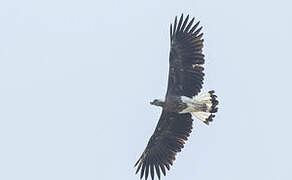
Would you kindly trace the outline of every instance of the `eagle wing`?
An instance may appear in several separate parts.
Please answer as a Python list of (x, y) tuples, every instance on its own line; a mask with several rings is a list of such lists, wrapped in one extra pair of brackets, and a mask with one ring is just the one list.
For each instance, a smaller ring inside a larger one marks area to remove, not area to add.
[[(198, 22), (193, 26), (194, 18), (188, 22), (189, 16), (184, 19), (182, 15), (178, 23), (176, 16), (174, 26), (170, 25), (170, 32), (171, 46), (169, 62), (170, 63), (169, 70), (168, 89), (167, 87), (166, 99), (168, 95), (175, 96), (186, 96), (191, 97), (199, 93), (202, 86), (204, 73), (203, 72), (203, 67), (201, 66), (204, 62), (204, 56), (202, 53), (203, 42), (202, 35), (200, 32), (201, 28), (197, 28), (199, 24)], [(169, 170), (175, 158), (177, 152), (180, 152), (192, 130), (192, 118), (190, 113), (180, 114), (163, 110), (157, 126), (146, 147), (143, 153), (135, 165), (137, 168), (136, 173), (140, 172), (140, 180), (145, 175), (146, 180), (150, 171), (151, 178), (154, 179), (154, 170), (160, 180), (161, 175), (161, 171), (165, 176), (167, 168)]]
[(141, 180), (145, 174), (145, 179), (147, 179), (150, 171), (151, 178), (154, 179), (154, 168), (159, 179), (160, 179), (161, 175), (161, 171), (166, 176), (166, 169), (170, 170), (170, 165), (172, 165), (175, 158), (177, 152), (180, 152), (183, 147), (185, 142), (188, 138), (192, 130), (192, 121), (191, 114), (180, 114), (169, 112), (163, 110), (156, 128), (147, 145), (143, 153), (136, 163), (135, 167), (137, 166), (136, 174), (141, 170), (140, 175)]
[(203, 38), (202, 40), (203, 33), (200, 33), (202, 27), (198, 28), (199, 22), (194, 25), (193, 26), (194, 18), (189, 21), (189, 15), (184, 20), (183, 15), (180, 18), (179, 22), (177, 22), (177, 17), (175, 17), (174, 26), (170, 25), (170, 39), (171, 43), (170, 47), (169, 64), (169, 71), (168, 86), (166, 96), (166, 100), (168, 95), (177, 96), (186, 96), (191, 97), (197, 95), (200, 91), (202, 87), (204, 74), (203, 72), (204, 68), (202, 66), (204, 63), (204, 54), (202, 53), (203, 43)]

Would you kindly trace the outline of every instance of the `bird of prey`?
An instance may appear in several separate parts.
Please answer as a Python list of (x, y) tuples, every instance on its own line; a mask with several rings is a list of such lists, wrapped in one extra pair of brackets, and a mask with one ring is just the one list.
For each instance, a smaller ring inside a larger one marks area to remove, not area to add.
[(166, 176), (166, 169), (169, 170), (175, 159), (176, 154), (181, 151), (192, 130), (193, 121), (192, 116), (194, 116), (201, 120), (206, 124), (212, 121), (218, 108), (217, 109), (218, 102), (214, 90), (204, 93), (199, 93), (202, 87), (204, 74), (203, 72), (204, 56), (202, 52), (203, 44), (202, 33), (200, 33), (202, 27), (198, 28), (200, 22), (194, 23), (194, 17), (189, 22), (189, 14), (185, 19), (182, 14), (178, 21), (176, 16), (173, 24), (170, 25), (170, 44), (169, 65), (168, 86), (166, 95), (164, 100), (160, 99), (156, 99), (150, 104), (162, 107), (162, 112), (158, 123), (155, 130), (148, 143), (144, 151), (138, 160), (135, 165), (136, 169), (136, 175), (140, 170), (140, 180), (145, 176), (145, 180), (147, 180), (149, 173), (150, 173), (152, 180), (154, 179), (155, 173), (160, 180), (161, 176), (161, 171)]

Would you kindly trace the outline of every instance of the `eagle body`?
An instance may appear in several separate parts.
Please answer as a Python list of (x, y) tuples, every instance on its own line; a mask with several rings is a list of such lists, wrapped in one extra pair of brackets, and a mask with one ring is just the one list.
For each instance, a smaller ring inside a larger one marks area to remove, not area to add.
[(201, 102), (195, 98), (194, 99), (184, 96), (170, 96), (164, 101), (160, 100), (156, 100), (157, 104), (155, 102), (151, 103), (152, 105), (161, 106), (165, 111), (169, 112), (184, 113), (188, 113), (201, 111), (206, 112), (208, 111), (208, 107), (206, 103), (202, 102)]
[(184, 101), (180, 98), (182, 97), (176, 96), (168, 96), (164, 103), (163, 109), (168, 112), (174, 112), (178, 113), (182, 111), (187, 108), (187, 104), (183, 102)]
[(203, 33), (200, 33), (202, 27), (198, 27), (200, 22), (194, 23), (194, 17), (189, 21), (189, 15), (184, 18), (182, 14), (179, 20), (175, 16), (174, 25), (170, 24), (170, 42), (169, 65), (168, 85), (165, 100), (160, 100), (156, 99), (150, 104), (162, 107), (162, 112), (157, 125), (152, 136), (150, 138), (144, 151), (138, 160), (135, 165), (137, 174), (140, 170), (140, 180), (144, 176), (146, 180), (150, 173), (152, 180), (154, 180), (155, 172), (159, 180), (161, 177), (161, 173), (166, 176), (166, 169), (169, 170), (175, 159), (177, 153), (181, 151), (193, 128), (193, 117), (195, 117), (207, 124), (212, 121), (218, 108), (217, 107), (218, 103), (217, 98), (213, 90), (206, 93), (199, 93), (202, 87), (204, 76), (204, 70), (203, 65), (205, 61), (202, 51), (203, 45)]

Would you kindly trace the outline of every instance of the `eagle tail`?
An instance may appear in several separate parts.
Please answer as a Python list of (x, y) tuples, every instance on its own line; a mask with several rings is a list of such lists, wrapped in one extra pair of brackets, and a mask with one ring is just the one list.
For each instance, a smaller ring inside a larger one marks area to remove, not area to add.
[(201, 93), (198, 95), (193, 97), (194, 102), (195, 101), (198, 101), (207, 105), (207, 110), (205, 111), (200, 111), (192, 112), (192, 115), (196, 116), (197, 118), (201, 120), (206, 124), (208, 125), (210, 121), (211, 122), (212, 122), (214, 117), (215, 117), (215, 114), (218, 110), (218, 106), (217, 108), (218, 102), (217, 97), (214, 90), (213, 90), (206, 93)]

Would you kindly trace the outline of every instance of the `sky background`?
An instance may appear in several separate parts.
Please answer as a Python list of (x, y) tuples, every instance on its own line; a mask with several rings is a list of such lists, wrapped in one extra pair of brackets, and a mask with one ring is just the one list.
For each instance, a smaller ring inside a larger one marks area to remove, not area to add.
[(204, 0), (159, 1), (155, 0), (140, 1), (118, 0), (99, 1), (93, 0), (74, 1), (70, 0), (54, 0), (43, 2), (35, 0), (13, 0), (0, 2), (0, 180), (7, 180), (128, 180), (137, 180), (133, 166), (145, 147), (156, 126), (161, 110), (149, 104), (152, 99), (164, 97), (167, 85), (169, 40), (169, 24), (174, 21), (174, 16), (183, 13), (196, 17), (203, 27), (205, 45), (203, 50), (206, 56), (204, 92), (215, 89), (220, 101), (218, 114), (209, 127), (195, 119), (193, 133), (164, 180), (255, 180), (259, 179), (272, 180), (291, 180), (292, 155), (291, 80), (292, 13), (290, 1), (247, 0), (243, 1), (222, 0), (218, 1)]

